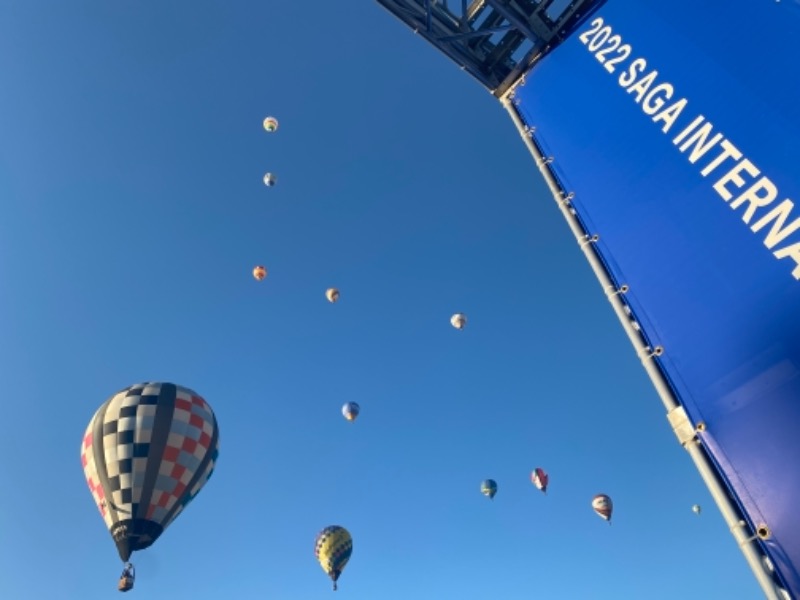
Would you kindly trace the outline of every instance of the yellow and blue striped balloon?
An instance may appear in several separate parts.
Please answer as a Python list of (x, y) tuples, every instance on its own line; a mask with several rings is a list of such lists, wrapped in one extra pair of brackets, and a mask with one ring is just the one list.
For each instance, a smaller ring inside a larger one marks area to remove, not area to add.
[(333, 591), (337, 590), (337, 581), (340, 576), (352, 553), (353, 544), (350, 533), (344, 528), (337, 525), (325, 527), (317, 536), (315, 542), (315, 554), (323, 569), (333, 582)]
[(481, 484), (481, 493), (483, 494), (491, 499), (494, 497), (497, 492), (498, 487), (496, 482), (491, 479), (486, 479)]

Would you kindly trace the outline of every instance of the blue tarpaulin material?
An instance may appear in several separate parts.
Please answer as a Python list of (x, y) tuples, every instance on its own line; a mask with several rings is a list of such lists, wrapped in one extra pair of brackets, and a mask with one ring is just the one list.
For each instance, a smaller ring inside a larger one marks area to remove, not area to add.
[(655, 359), (693, 423), (706, 425), (700, 437), (722, 479), (753, 528), (768, 534), (761, 543), (790, 594), (800, 599), (800, 407), (800, 205), (800, 58), (794, 44), (800, 36), (800, 9), (795, 1), (713, 2), (636, 0), (609, 0), (585, 20), (570, 37), (537, 64), (514, 94), (515, 108), (546, 155), (554, 158), (551, 166), (566, 191), (574, 193), (573, 206), (589, 234), (600, 235), (596, 246), (613, 280), (630, 287), (625, 297), (651, 346), (663, 346), (663, 354)]

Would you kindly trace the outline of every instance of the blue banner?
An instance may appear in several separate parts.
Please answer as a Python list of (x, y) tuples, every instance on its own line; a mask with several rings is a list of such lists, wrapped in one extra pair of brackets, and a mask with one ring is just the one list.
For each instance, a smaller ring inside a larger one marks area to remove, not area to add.
[(800, 13), (796, 2), (765, 0), (745, 3), (637, 0), (609, 0), (535, 67), (515, 93), (516, 109), (548, 156), (588, 233), (598, 235), (597, 247), (614, 281), (630, 286), (625, 297), (651, 346), (664, 347), (658, 363), (693, 423), (705, 426), (700, 438), (751, 526), (765, 535), (762, 544), (789, 592), (800, 598), (800, 513), (794, 505), (800, 498), (800, 205), (800, 168), (800, 69), (794, 43), (800, 34)]

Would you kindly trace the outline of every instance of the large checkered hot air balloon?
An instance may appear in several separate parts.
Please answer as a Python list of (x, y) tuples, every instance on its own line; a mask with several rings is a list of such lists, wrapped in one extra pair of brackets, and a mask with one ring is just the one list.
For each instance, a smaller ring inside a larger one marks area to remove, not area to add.
[[(127, 562), (133, 552), (143, 550), (151, 546), (200, 491), (213, 472), (218, 454), (218, 428), (216, 418), (209, 404), (193, 390), (170, 383), (146, 382), (125, 388), (111, 397), (98, 409), (86, 429), (81, 448), (81, 460), (88, 485), (96, 505), (115, 543), (121, 559)], [(119, 591), (126, 591), (133, 586), (133, 565), (127, 564), (120, 581)]]
[(337, 581), (351, 556), (353, 547), (351, 535), (344, 527), (334, 525), (324, 528), (317, 536), (315, 542), (315, 555), (323, 569), (333, 582), (333, 590), (337, 591)]

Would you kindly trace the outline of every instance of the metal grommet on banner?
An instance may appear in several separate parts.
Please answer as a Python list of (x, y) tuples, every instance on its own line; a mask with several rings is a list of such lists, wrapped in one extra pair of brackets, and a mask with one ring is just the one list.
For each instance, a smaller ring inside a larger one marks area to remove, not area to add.
[(762, 523), (758, 527), (756, 531), (757, 536), (763, 540), (768, 540), (771, 536), (771, 532), (768, 526)]
[(706, 430), (706, 426), (704, 422), (699, 422), (696, 426), (696, 431), (699, 432), (703, 432)]

